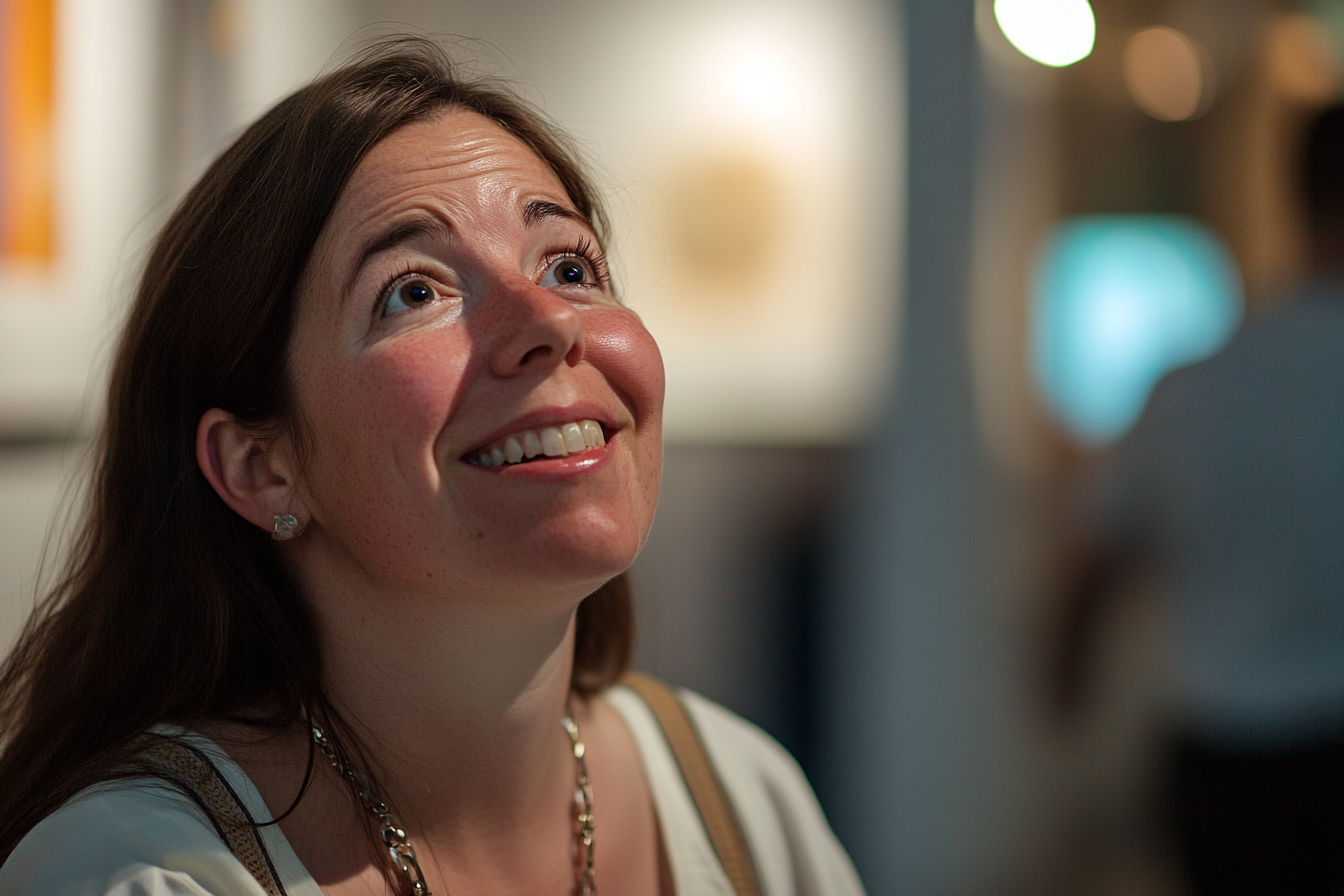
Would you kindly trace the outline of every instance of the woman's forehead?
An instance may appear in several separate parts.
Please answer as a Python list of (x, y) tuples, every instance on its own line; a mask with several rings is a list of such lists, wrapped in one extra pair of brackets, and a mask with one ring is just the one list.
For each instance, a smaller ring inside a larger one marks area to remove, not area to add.
[(352, 176), (333, 213), (347, 227), (371, 224), (407, 205), (425, 202), (445, 205), (450, 214), (455, 206), (464, 212), (476, 205), (507, 204), (521, 209), (528, 198), (543, 197), (567, 206), (572, 205), (556, 174), (527, 145), (491, 120), (470, 110), (450, 109), (433, 119), (404, 126), (386, 137), (366, 155)]
[(304, 279), (325, 294), (346, 295), (367, 261), (406, 238), (406, 230), (422, 233), (437, 231), (452, 242), (475, 235), (492, 241), (527, 229), (538, 206), (548, 206), (556, 212), (545, 217), (572, 218), (591, 231), (591, 223), (577, 211), (553, 169), (519, 139), (485, 116), (462, 109), (450, 109), (435, 118), (398, 128), (370, 150), (353, 173), (315, 245)]

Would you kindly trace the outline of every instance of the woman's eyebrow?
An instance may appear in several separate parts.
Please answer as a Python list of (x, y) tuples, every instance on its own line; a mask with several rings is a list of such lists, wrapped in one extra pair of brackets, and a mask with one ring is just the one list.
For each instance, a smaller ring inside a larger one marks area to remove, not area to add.
[(559, 218), (576, 221), (591, 229), (591, 223), (582, 215), (576, 211), (556, 203), (544, 200), (530, 200), (524, 207), (522, 215), (524, 225), (530, 228), (548, 219)]
[(377, 232), (366, 241), (357, 256), (357, 260), (350, 273), (347, 284), (347, 293), (365, 264), (373, 257), (397, 246), (426, 235), (447, 242), (453, 238), (453, 229), (451, 223), (440, 215), (424, 211), (411, 218), (396, 222)]

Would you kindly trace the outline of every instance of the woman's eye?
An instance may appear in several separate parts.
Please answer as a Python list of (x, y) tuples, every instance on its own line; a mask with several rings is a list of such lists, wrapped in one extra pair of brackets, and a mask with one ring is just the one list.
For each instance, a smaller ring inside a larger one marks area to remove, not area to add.
[(402, 311), (423, 306), (433, 300), (437, 295), (434, 289), (425, 280), (418, 278), (412, 278), (397, 283), (390, 291), (384, 304), (383, 313), (385, 317)]
[(566, 257), (553, 262), (543, 276), (540, 285), (545, 286), (562, 285), (575, 285), (594, 284), (597, 279), (583, 261), (572, 257)]

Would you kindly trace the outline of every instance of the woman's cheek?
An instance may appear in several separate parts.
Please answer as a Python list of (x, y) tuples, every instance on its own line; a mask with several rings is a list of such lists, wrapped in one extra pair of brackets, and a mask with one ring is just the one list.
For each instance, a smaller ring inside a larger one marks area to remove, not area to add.
[(353, 389), (363, 396), (367, 414), (429, 426), (437, 433), (456, 400), (470, 352), (468, 346), (457, 344), (457, 340), (437, 338), (408, 338), (367, 355), (358, 381)]
[(662, 358), (654, 339), (634, 312), (621, 308), (593, 309), (585, 323), (586, 354), (590, 362), (601, 372), (635, 416), (637, 428), (653, 430), (647, 434), (660, 436), (665, 380)]
[(373, 347), (316, 382), (319, 394), (312, 395), (309, 413), (315, 452), (329, 458), (328, 468), (341, 471), (340, 476), (379, 476), (393, 473), (400, 479), (418, 468), (421, 474), (433, 478), (434, 446), (457, 397), (468, 352), (464, 349), (429, 339), (408, 339)]
[(601, 312), (603, 317), (585, 329), (588, 359), (604, 376), (635, 419), (633, 488), (629, 496), (634, 503), (641, 529), (637, 547), (641, 546), (651, 524), (660, 484), (662, 457), (662, 414), (665, 386), (665, 378), (661, 355), (654, 339), (635, 314), (625, 309), (612, 309)]

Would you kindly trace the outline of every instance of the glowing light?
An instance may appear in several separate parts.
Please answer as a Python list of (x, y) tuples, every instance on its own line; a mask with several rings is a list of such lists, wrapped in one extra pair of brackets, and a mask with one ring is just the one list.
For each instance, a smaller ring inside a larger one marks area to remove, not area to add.
[(1126, 45), (1123, 62), (1124, 76), (1131, 95), (1142, 110), (1153, 118), (1164, 121), (1178, 121), (1192, 118), (1206, 110), (1212, 98), (1212, 70), (1202, 49), (1182, 33), (1171, 28), (1157, 27), (1140, 31), (1131, 36)]
[(777, 112), (790, 106), (790, 89), (794, 80), (792, 71), (783, 58), (768, 47), (756, 46), (743, 48), (726, 66), (725, 85), (732, 98), (743, 108)]
[(824, 78), (817, 71), (817, 54), (809, 50), (807, 34), (792, 33), (781, 28), (765, 29), (754, 23), (727, 22), (719, 24), (693, 44), (684, 67), (692, 75), (685, 83), (685, 100), (697, 119), (711, 113), (725, 125), (738, 129), (755, 126), (776, 131), (782, 127), (796, 127), (799, 116), (809, 104), (816, 102), (825, 85), (816, 83)]
[(1340, 77), (1340, 59), (1320, 20), (1300, 13), (1288, 13), (1278, 17), (1271, 23), (1266, 40), (1266, 65), (1271, 81), (1282, 93), (1291, 98), (1317, 104), (1329, 102), (1338, 92)]
[(1076, 63), (1091, 53), (1095, 39), (1096, 26), (1092, 9), (1087, 0), (994, 0), (995, 18), (1008, 41), (1027, 57), (1050, 67), (1061, 67)]
[(1034, 296), (1033, 360), (1038, 386), (1062, 423), (1083, 441), (1096, 444), (1118, 437), (1136, 421), (1157, 381), (1170, 370), (1209, 356), (1223, 345), (1235, 329), (1241, 315), (1241, 281), (1230, 255), (1213, 233), (1193, 220), (1172, 216), (1119, 216), (1076, 219), (1060, 228), (1043, 253)]

